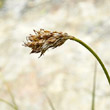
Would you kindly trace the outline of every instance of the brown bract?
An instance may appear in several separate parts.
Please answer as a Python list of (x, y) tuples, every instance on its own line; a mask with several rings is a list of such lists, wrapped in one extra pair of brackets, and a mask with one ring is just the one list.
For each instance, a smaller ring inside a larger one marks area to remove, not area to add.
[(40, 29), (40, 31), (33, 30), (35, 34), (35, 35), (30, 34), (26, 39), (28, 40), (26, 41), (28, 42), (24, 43), (24, 46), (28, 47), (32, 49), (31, 53), (41, 53), (40, 56), (42, 56), (46, 51), (47, 50), (50, 48), (55, 48), (61, 45), (67, 40), (68, 36), (68, 35), (69, 34), (65, 33), (54, 31), (53, 32), (42, 29)]

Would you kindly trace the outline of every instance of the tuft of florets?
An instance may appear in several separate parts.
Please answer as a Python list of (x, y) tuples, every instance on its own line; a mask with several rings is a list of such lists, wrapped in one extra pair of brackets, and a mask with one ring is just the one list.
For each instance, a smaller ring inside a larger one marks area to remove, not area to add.
[(26, 38), (27, 42), (24, 43), (24, 46), (27, 47), (31, 48), (32, 49), (31, 53), (41, 53), (40, 56), (42, 56), (46, 51), (47, 50), (50, 48), (55, 48), (61, 45), (67, 40), (68, 36), (68, 35), (69, 34), (65, 33), (54, 31), (53, 32), (42, 29), (40, 29), (40, 31), (33, 30), (35, 34), (33, 35), (31, 34), (27, 37)]

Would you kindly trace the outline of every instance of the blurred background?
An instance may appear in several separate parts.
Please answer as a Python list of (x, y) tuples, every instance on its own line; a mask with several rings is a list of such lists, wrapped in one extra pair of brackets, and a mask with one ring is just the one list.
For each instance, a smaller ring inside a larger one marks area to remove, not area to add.
[[(83, 47), (79, 44), (75, 42), (67, 40), (65, 44), (60, 47), (53, 50), (51, 49), (46, 52), (45, 55), (38, 59), (39, 54), (29, 54), (30, 49), (22, 46), (23, 42), (29, 34), (33, 34), (33, 29), (38, 30), (41, 28), (52, 31), (59, 31), (66, 32), (71, 35), (77, 36), (77, 37), (85, 42), (93, 48), (101, 58), (106, 66), (110, 74), (110, 0), (0, 0), (0, 98), (12, 103), (12, 96), (10, 96), (10, 90), (12, 94), (17, 105), (20, 110), (52, 110), (48, 99), (50, 99), (56, 110), (91, 110), (92, 91), (93, 81), (93, 77), (95, 65), (95, 58)], [(102, 69), (97, 62), (97, 76), (96, 91), (96, 95), (95, 110), (110, 110), (110, 88), (106, 78)], [(0, 101), (0, 110), (13, 110), (10, 106)]]

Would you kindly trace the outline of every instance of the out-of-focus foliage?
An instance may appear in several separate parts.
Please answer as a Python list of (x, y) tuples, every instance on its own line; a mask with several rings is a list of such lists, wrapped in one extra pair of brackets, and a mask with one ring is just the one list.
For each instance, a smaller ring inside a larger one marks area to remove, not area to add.
[(5, 0), (0, 0), (0, 8), (2, 8), (4, 4)]

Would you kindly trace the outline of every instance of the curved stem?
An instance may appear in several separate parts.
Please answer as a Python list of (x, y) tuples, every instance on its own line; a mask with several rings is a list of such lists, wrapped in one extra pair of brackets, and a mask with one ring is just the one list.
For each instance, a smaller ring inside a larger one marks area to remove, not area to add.
[(82, 45), (92, 53), (95, 57), (101, 66), (104, 72), (109, 83), (110, 86), (110, 77), (105, 66), (99, 57), (94, 51), (94, 50), (85, 43), (79, 39), (72, 36), (69, 36), (68, 39), (75, 41), (81, 44)]

